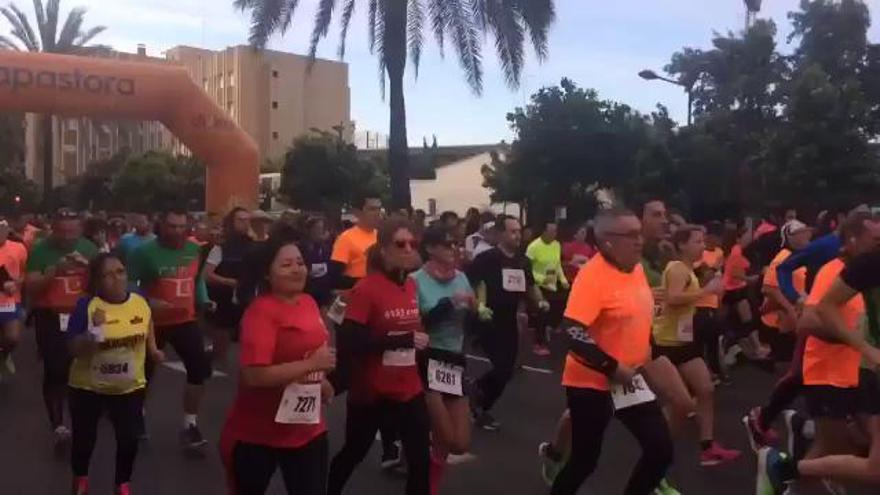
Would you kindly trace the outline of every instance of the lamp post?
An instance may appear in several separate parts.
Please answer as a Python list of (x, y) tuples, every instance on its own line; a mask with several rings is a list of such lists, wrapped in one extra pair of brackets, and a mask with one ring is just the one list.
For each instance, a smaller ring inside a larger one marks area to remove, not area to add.
[(687, 85), (679, 81), (661, 76), (654, 71), (646, 69), (639, 72), (638, 74), (642, 79), (650, 81), (653, 80), (659, 80), (680, 86), (684, 89), (688, 96), (687, 117), (687, 124), (689, 127), (692, 123), (692, 109), (693, 103), (692, 86)]

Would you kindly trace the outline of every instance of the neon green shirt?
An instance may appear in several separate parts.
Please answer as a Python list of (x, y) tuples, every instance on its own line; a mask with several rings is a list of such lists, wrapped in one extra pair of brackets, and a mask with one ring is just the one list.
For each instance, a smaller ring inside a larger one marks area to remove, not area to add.
[(526, 256), (531, 260), (533, 275), (536, 285), (544, 289), (556, 292), (560, 287), (564, 289), (568, 289), (570, 285), (562, 269), (561, 258), (561, 246), (559, 242), (555, 240), (550, 243), (545, 243), (540, 236), (527, 247)]

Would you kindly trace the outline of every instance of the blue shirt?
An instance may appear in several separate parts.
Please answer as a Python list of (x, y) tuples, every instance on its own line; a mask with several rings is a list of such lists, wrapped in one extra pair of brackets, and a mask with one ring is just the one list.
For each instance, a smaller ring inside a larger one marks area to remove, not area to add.
[(118, 251), (123, 260), (127, 260), (128, 255), (141, 245), (148, 241), (152, 240), (156, 235), (149, 233), (143, 237), (134, 232), (129, 232), (120, 237), (117, 246)]
[[(423, 315), (431, 311), (441, 299), (448, 298), (454, 302), (454, 297), (457, 293), (473, 295), (473, 291), (466, 276), (461, 272), (457, 271), (455, 277), (446, 283), (437, 280), (427, 273), (423, 268), (410, 275), (417, 284), (418, 303), (420, 311)], [(469, 309), (456, 306), (450, 317), (435, 323), (426, 329), (429, 336), (429, 347), (456, 353), (461, 353), (463, 349), (464, 333), (464, 323)]]
[(843, 244), (838, 234), (833, 233), (812, 241), (806, 248), (794, 253), (777, 267), (777, 279), (781, 292), (792, 302), (796, 302), (800, 297), (793, 285), (793, 272), (802, 267), (807, 267), (807, 291), (812, 285), (813, 279), (820, 268), (839, 256)]

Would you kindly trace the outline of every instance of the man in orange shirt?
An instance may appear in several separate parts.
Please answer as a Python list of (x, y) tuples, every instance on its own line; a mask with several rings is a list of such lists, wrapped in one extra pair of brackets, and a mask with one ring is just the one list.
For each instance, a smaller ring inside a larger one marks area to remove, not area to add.
[[(696, 305), (696, 312), (694, 316), (694, 341), (702, 352), (713, 374), (716, 386), (722, 382), (729, 383), (729, 379), (721, 366), (719, 352), (720, 327), (718, 311), (721, 298), (717, 295), (709, 295), (698, 301)], [(702, 258), (694, 268), (702, 286), (722, 272), (725, 260), (723, 250), (720, 246), (722, 225), (718, 222), (707, 224), (705, 237), (706, 247)]]
[(357, 222), (354, 226), (339, 235), (333, 245), (330, 270), (332, 279), (336, 281), (336, 287), (344, 289), (351, 288), (357, 281), (366, 276), (367, 272), (367, 252), (376, 242), (376, 228), (381, 219), (382, 202), (378, 197), (364, 197), (356, 207), (355, 214)]
[[(762, 286), (762, 294), (766, 297), (762, 311), (762, 322), (765, 328), (761, 339), (771, 344), (774, 359), (778, 361), (790, 361), (794, 347), (794, 336), (793, 331), (798, 318), (798, 308), (787, 299), (780, 289), (777, 274), (777, 268), (792, 254), (805, 248), (810, 242), (812, 235), (812, 230), (805, 224), (797, 220), (793, 220), (782, 227), (782, 247), (765, 271)], [(806, 268), (802, 267), (792, 272), (793, 284), (796, 291), (801, 295), (806, 295)]]
[(649, 495), (658, 487), (673, 459), (673, 447), (666, 421), (653, 393), (642, 375), (642, 368), (650, 358), (650, 339), (654, 299), (640, 262), (644, 242), (639, 219), (630, 210), (612, 209), (601, 212), (594, 223), (600, 252), (583, 267), (572, 288), (562, 325), (571, 340), (562, 381), (566, 391), (572, 426), (571, 456), (553, 483), (551, 495), (574, 495), (597, 465), (604, 433), (612, 417), (617, 417), (636, 438), (642, 449), (642, 454), (624, 492), (631, 495)]
[(19, 342), (22, 324), (21, 320), (23, 315), (22, 309), (21, 290), (23, 282), (27, 257), (27, 251), (23, 244), (10, 240), (9, 236), (11, 229), (6, 219), (0, 216), (0, 382), (4, 375), (14, 374), (14, 366), (10, 355)]

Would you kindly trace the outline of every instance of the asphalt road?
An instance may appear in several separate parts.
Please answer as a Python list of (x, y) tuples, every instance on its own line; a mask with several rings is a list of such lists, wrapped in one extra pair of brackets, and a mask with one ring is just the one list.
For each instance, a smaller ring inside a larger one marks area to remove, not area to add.
[[(565, 404), (559, 377), (561, 354), (557, 348), (551, 358), (523, 357), (526, 367), (518, 372), (494, 411), (503, 428), (497, 432), (474, 431), (471, 459), (449, 468), (442, 494), (516, 495), (538, 495), (548, 493), (539, 475), (536, 445), (551, 436), (557, 419)], [(200, 424), (211, 444), (206, 459), (193, 459), (182, 454), (177, 445), (177, 433), (181, 419), (181, 393), (184, 382), (184, 373), (162, 366), (148, 400), (148, 429), (152, 438), (140, 450), (132, 486), (135, 494), (189, 495), (225, 493), (223, 471), (216, 450), (216, 442), (235, 389), (235, 370), (214, 378), (208, 386)], [(19, 373), (10, 381), (0, 386), (0, 495), (69, 494), (70, 473), (66, 459), (54, 458), (50, 433), (41, 398), (41, 370), (31, 332), (15, 355)], [(699, 467), (696, 428), (693, 424), (677, 436), (675, 465), (669, 477), (685, 495), (741, 495), (754, 493), (755, 458), (749, 451), (739, 419), (745, 410), (765, 399), (775, 378), (770, 374), (746, 367), (735, 369), (733, 386), (720, 388), (717, 394), (717, 439), (729, 447), (743, 449), (744, 457), (732, 464), (714, 468)], [(638, 453), (634, 439), (618, 424), (614, 423), (607, 433), (598, 470), (579, 493), (609, 495), (621, 493)], [(385, 494), (404, 493), (401, 479), (382, 474), (378, 468), (379, 442), (358, 470), (348, 486), (347, 494)], [(93, 495), (111, 494), (114, 443), (109, 425), (103, 423), (91, 470)], [(343, 441), (344, 401), (337, 401), (329, 408), (331, 456)], [(468, 373), (479, 374), (487, 364), (472, 359)], [(277, 475), (269, 494), (285, 493)]]

